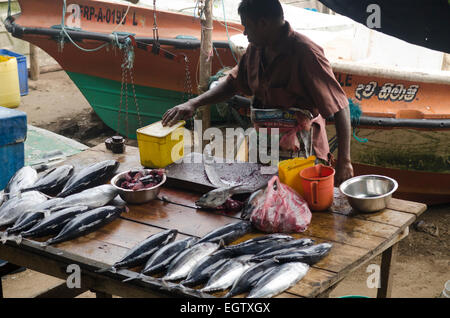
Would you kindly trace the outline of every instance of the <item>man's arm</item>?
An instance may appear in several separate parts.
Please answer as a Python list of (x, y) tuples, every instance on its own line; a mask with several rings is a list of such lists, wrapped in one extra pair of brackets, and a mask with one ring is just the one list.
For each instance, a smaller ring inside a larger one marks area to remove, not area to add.
[(353, 168), (351, 162), (350, 149), (351, 133), (351, 129), (349, 107), (346, 107), (335, 113), (334, 116), (337, 137), (338, 139), (338, 156), (336, 164), (335, 186), (339, 186), (342, 182), (352, 177), (353, 177)]
[(204, 105), (208, 105), (222, 102), (229, 99), (235, 95), (237, 91), (234, 85), (228, 80), (220, 81), (218, 85), (204, 93), (184, 103), (174, 107), (170, 109), (163, 115), (162, 122), (163, 126), (172, 126), (180, 120), (189, 118), (193, 116), (197, 108)]

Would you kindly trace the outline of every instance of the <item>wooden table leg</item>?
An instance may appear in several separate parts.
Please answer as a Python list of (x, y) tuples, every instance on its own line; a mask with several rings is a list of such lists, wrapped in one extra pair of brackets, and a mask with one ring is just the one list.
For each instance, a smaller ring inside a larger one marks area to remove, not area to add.
[(100, 292), (95, 291), (96, 297), (97, 298), (112, 298), (112, 295), (106, 293)]
[(392, 268), (396, 259), (397, 252), (398, 248), (398, 242), (391, 247), (383, 252), (382, 255), (381, 265), (380, 272), (380, 287), (377, 292), (377, 298), (387, 298), (391, 297), (392, 283)]

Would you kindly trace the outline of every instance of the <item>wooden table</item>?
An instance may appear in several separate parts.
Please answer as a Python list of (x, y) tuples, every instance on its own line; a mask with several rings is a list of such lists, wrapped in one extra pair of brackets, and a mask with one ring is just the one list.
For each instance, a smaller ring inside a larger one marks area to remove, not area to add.
[[(194, 208), (194, 201), (200, 197), (199, 193), (185, 191), (177, 189), (163, 188), (160, 195), (166, 197), (171, 203), (158, 200), (142, 205), (128, 205), (130, 211), (103, 228), (86, 236), (70, 241), (44, 248), (35, 241), (25, 239), (20, 246), (13, 241), (0, 246), (0, 258), (36, 271), (66, 280), (72, 272), (66, 273), (69, 264), (79, 264), (81, 271), (81, 289), (68, 289), (65, 283), (45, 293), (40, 297), (53, 296), (75, 296), (87, 290), (95, 291), (98, 297), (109, 297), (115, 295), (126, 297), (155, 297), (180, 296), (197, 297), (201, 295), (194, 289), (180, 290), (175, 284), (163, 285), (154, 277), (122, 283), (124, 278), (137, 276), (139, 268), (115, 272), (95, 273), (97, 269), (107, 267), (119, 259), (132, 247), (150, 235), (165, 229), (177, 229), (179, 233), (177, 239), (192, 236), (200, 237), (213, 230), (226, 224), (239, 221), (239, 213), (227, 215), (199, 210)], [(333, 288), (353, 271), (381, 254), (381, 286), (378, 290), (377, 297), (389, 297), (391, 293), (392, 279), (392, 264), (394, 263), (398, 242), (407, 236), (409, 227), (426, 208), (425, 204), (393, 199), (387, 209), (377, 213), (363, 214), (353, 211), (345, 199), (336, 191), (333, 207), (327, 212), (313, 212), (312, 220), (308, 229), (300, 234), (292, 234), (296, 238), (311, 238), (318, 242), (332, 242), (333, 246), (329, 254), (311, 268), (305, 277), (296, 285), (277, 297), (326, 297)], [(127, 146), (125, 154), (115, 155), (105, 149), (104, 145), (99, 145), (69, 158), (66, 162), (79, 168), (98, 161), (114, 158), (120, 162), (119, 172), (140, 166), (138, 148)], [(238, 242), (260, 235), (262, 233), (252, 233), (241, 238)], [(212, 296), (222, 296), (221, 292)]]

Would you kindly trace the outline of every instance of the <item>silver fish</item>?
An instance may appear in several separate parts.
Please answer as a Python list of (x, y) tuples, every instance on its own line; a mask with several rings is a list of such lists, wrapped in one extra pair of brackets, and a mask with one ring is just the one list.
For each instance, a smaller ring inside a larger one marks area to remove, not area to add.
[(75, 168), (71, 165), (63, 165), (54, 168), (50, 170), (37, 180), (33, 185), (22, 190), (23, 191), (33, 191), (31, 190), (39, 191), (48, 195), (56, 195), (62, 188), (65, 184), (71, 177)]
[(231, 287), (236, 280), (253, 264), (248, 261), (249, 255), (245, 255), (229, 260), (224, 264), (211, 276), (206, 284), (200, 291), (203, 292), (210, 292), (221, 291)]
[(328, 254), (332, 246), (332, 243), (323, 243), (315, 245), (306, 247), (296, 250), (291, 251), (287, 249), (284, 253), (274, 256), (274, 259), (282, 263), (287, 262), (302, 262), (311, 265), (315, 264)]
[(180, 282), (182, 285), (190, 287), (198, 285), (208, 280), (209, 277), (228, 260), (232, 257), (232, 252), (222, 249), (204, 258), (191, 270), (186, 279)]
[(218, 242), (223, 241), (224, 244), (228, 244), (248, 233), (251, 232), (252, 228), (251, 223), (247, 221), (239, 221), (241, 222), (236, 222), (228, 224), (224, 226), (214, 230), (208, 233), (199, 239), (198, 243), (207, 241), (212, 242)]
[(9, 181), (4, 190), (5, 194), (7, 194), (9, 200), (21, 192), (21, 190), (29, 187), (33, 185), (38, 179), (38, 175), (36, 170), (29, 166), (24, 166), (16, 172), (13, 176)]
[(1, 207), (5, 199), (5, 194), (3, 189), (1, 192), (0, 190), (0, 207)]
[(252, 263), (252, 265), (244, 271), (234, 283), (229, 291), (223, 298), (228, 298), (245, 292), (255, 286), (259, 279), (274, 268), (280, 265), (278, 262), (272, 259), (270, 259), (260, 263)]
[(58, 195), (58, 197), (66, 197), (73, 194), (103, 183), (113, 176), (113, 175), (118, 168), (119, 162), (112, 160), (106, 160), (101, 162), (93, 164), (89, 166), (84, 168), (78, 172), (74, 174), (67, 182), (62, 190)]
[(219, 244), (208, 242), (196, 244), (195, 245), (181, 253), (172, 261), (165, 276), (163, 277), (163, 281), (172, 281), (181, 279), (185, 278), (196, 265), (205, 257), (210, 255), (220, 248)]
[(104, 185), (98, 186), (93, 188), (87, 189), (81, 192), (66, 197), (56, 206), (61, 206), (68, 207), (78, 205), (84, 205), (93, 208), (104, 206), (114, 199), (118, 195), (118, 190), (108, 183)]
[(78, 215), (68, 222), (57, 236), (48, 240), (42, 244), (44, 246), (58, 243), (79, 237), (85, 235), (94, 231), (101, 227), (105, 226), (119, 217), (121, 213), (127, 209), (126, 206), (119, 207), (113, 206), (105, 206), (91, 210)]
[(309, 269), (309, 265), (299, 262), (289, 262), (276, 267), (260, 278), (253, 289), (249, 292), (248, 298), (269, 298), (277, 295), (290, 288), (302, 279), (307, 273)]
[(21, 215), (34, 206), (43, 202), (47, 200), (47, 197), (41, 193), (36, 191), (32, 191), (19, 194), (14, 197), (10, 199), (1, 206), (0, 211), (0, 227), (13, 224)]
[(249, 220), (252, 213), (258, 205), (262, 203), (265, 198), (265, 192), (263, 189), (259, 189), (251, 194), (245, 203), (243, 209), (241, 213), (240, 218), (245, 220)]
[(206, 208), (213, 209), (218, 207), (224, 204), (227, 200), (229, 198), (234, 194), (235, 189), (242, 185), (237, 185), (230, 187), (224, 187), (213, 190), (205, 194), (196, 201), (195, 203), (198, 207), (202, 208)]
[(185, 239), (173, 242), (167, 245), (160, 249), (151, 256), (147, 262), (142, 272), (144, 274), (152, 274), (169, 266), (171, 260), (172, 260), (182, 251), (193, 246), (197, 242), (196, 238), (189, 237)]
[(272, 258), (272, 257), (289, 252), (300, 251), (298, 250), (304, 249), (312, 245), (314, 242), (313, 240), (306, 238), (295, 240), (286, 242), (270, 247), (259, 252), (252, 257), (252, 261), (261, 261)]
[(141, 265), (146, 263), (149, 258), (159, 249), (165, 245), (172, 242), (178, 234), (178, 230), (166, 230), (161, 232), (151, 235), (128, 251), (121, 259), (114, 263), (111, 267), (97, 271), (98, 272), (104, 272), (110, 270), (115, 273), (119, 269), (126, 268), (130, 268)]
[(51, 214), (52, 210), (48, 210), (56, 206), (59, 202), (63, 200), (62, 198), (52, 198), (37, 205), (32, 207), (32, 208), (21, 215), (16, 221), (13, 226), (7, 229), (6, 231), (8, 235), (18, 233), (29, 229), (43, 219), (47, 215)]
[(275, 233), (273, 234), (263, 235), (243, 242), (238, 244), (226, 246), (225, 249), (232, 251), (234, 255), (255, 254), (261, 251), (270, 247), (277, 246), (283, 243), (288, 241), (293, 240), (293, 237), (289, 235)]

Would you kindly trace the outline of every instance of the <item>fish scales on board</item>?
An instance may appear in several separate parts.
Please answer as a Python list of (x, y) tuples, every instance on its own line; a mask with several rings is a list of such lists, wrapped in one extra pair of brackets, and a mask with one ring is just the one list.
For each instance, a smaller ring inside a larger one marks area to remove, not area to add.
[(0, 207), (0, 227), (6, 226), (14, 224), (21, 215), (33, 207), (43, 202), (47, 201), (47, 197), (41, 193), (37, 191), (31, 191), (29, 192), (21, 193), (10, 199), (6, 202)]
[(162, 279), (164, 281), (173, 281), (177, 280), (184, 279), (197, 264), (205, 257), (209, 256), (220, 248), (220, 245), (215, 243), (209, 242), (204, 242), (196, 244), (178, 255), (170, 264), (166, 274)]
[(146, 239), (138, 244), (127, 252), (120, 260), (115, 263), (110, 267), (97, 272), (104, 272), (110, 270), (114, 273), (117, 269), (126, 268), (130, 268), (144, 264), (158, 249), (174, 241), (178, 233), (178, 230), (166, 230), (150, 236)]
[(222, 265), (229, 259), (233, 256), (232, 252), (223, 249), (215, 252), (209, 256), (206, 257), (195, 266), (190, 272), (186, 279), (180, 282), (182, 285), (190, 287), (198, 285), (208, 280), (209, 277)]
[(289, 235), (275, 233), (273, 234), (263, 235), (243, 242), (235, 245), (230, 245), (225, 247), (225, 249), (232, 251), (235, 256), (247, 254), (255, 254), (261, 251), (270, 247), (279, 246), (281, 243), (293, 240), (293, 237)]
[(290, 288), (300, 281), (307, 273), (309, 269), (309, 265), (299, 262), (289, 262), (276, 267), (260, 278), (247, 297), (250, 298), (269, 298), (277, 295)]
[(208, 281), (202, 289), (199, 290), (202, 292), (211, 292), (222, 291), (227, 289), (231, 287), (236, 280), (253, 264), (247, 260), (253, 255), (244, 255), (238, 257), (227, 260), (209, 279)]
[(224, 244), (228, 244), (243, 236), (248, 233), (252, 232), (252, 227), (250, 222), (246, 221), (237, 222), (228, 224), (212, 231), (203, 236), (197, 243), (207, 242), (205, 241), (214, 242), (218, 242), (222, 241)]
[(32, 186), (38, 179), (38, 175), (37, 171), (33, 168), (29, 166), (24, 166), (15, 173), (11, 178), (5, 187), (4, 192), (7, 197), (5, 199), (10, 199), (19, 194), (21, 190)]
[(71, 177), (74, 171), (74, 167), (71, 165), (63, 165), (61, 166), (55, 167), (50, 170), (37, 180), (33, 185), (22, 190), (22, 192), (29, 191), (39, 191), (43, 193), (48, 195), (53, 196), (59, 193), (62, 189), (66, 183)]
[(62, 190), (58, 195), (58, 197), (66, 197), (70, 195), (87, 189), (101, 184), (109, 180), (114, 174), (117, 170), (119, 166), (119, 162), (114, 160), (106, 160), (101, 162), (93, 164), (80, 170), (79, 172), (74, 173), (70, 179), (67, 182)]
[(77, 216), (68, 222), (56, 237), (54, 237), (43, 243), (44, 246), (58, 243), (73, 239), (90, 233), (110, 223), (119, 217), (121, 213), (127, 210), (127, 206), (104, 206), (88, 211)]

